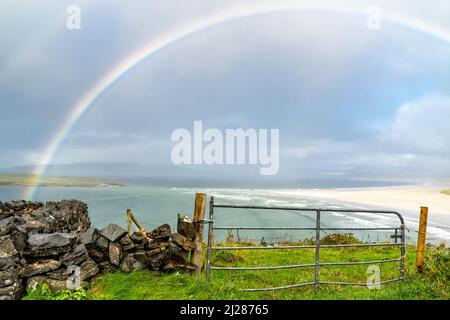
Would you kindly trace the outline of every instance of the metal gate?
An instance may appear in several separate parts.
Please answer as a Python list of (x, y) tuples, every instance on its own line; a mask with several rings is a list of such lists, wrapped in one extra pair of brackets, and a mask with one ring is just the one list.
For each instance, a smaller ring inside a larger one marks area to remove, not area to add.
[[(372, 286), (381, 285), (403, 280), (404, 278), (404, 264), (406, 251), (405, 238), (405, 226), (403, 218), (398, 212), (392, 211), (370, 210), (335, 209), (317, 208), (304, 208), (280, 206), (260, 206), (248, 205), (216, 204), (212, 196), (210, 200), (209, 210), (207, 248), (206, 277), (209, 282), (212, 270), (227, 270), (234, 271), (257, 270), (268, 270), (298, 268), (314, 267), (314, 282), (308, 282), (276, 287), (264, 288), (240, 289), (243, 291), (268, 291), (286, 289), (313, 285), (316, 289), (320, 284), (333, 285), (342, 285), (367, 286), (367, 283), (351, 282), (338, 282), (320, 281), (320, 268), (329, 266), (346, 265), (380, 264), (387, 263), (399, 263), (399, 277), (392, 279), (371, 284)], [(280, 210), (297, 211), (315, 212), (316, 219), (316, 226), (312, 228), (302, 227), (228, 227), (214, 226), (214, 220), (215, 208), (228, 208)], [(278, 266), (254, 267), (220, 267), (211, 265), (211, 255), (212, 251), (226, 250), (263, 250), (302, 249), (305, 248), (315, 248), (315, 263)], [(315, 231), (315, 245), (261, 246), (212, 246), (212, 240), (213, 230), (304, 230)], [(331, 228), (321, 227), (320, 220), (322, 213), (331, 213), (329, 212), (352, 213), (350, 212), (363, 213), (370, 213), (391, 214), (397, 216), (400, 221), (400, 226), (396, 227), (370, 228)], [(371, 247), (375, 246), (400, 246), (400, 257), (395, 259), (378, 260), (359, 262), (320, 262), (320, 248)], [(391, 237), (395, 239), (395, 243), (369, 243), (347, 244), (320, 244), (320, 239), (321, 231), (333, 231), (378, 230), (392, 230), (396, 233)]]

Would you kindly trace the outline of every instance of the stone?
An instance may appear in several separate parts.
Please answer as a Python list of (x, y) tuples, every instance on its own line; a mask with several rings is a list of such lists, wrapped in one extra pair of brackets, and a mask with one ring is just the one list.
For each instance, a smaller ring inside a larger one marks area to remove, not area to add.
[(180, 257), (176, 256), (171, 256), (164, 260), (162, 269), (167, 272), (182, 271), (187, 272), (191, 272), (195, 270), (196, 266)]
[(100, 268), (101, 272), (114, 272), (118, 270), (118, 267), (112, 264), (108, 261), (105, 261), (98, 264), (99, 268)]
[(16, 270), (11, 270), (7, 271), (0, 271), (0, 288), (2, 288), (10, 286), (14, 284), (19, 278), (18, 279), (18, 274)]
[(129, 236), (127, 235), (125, 235), (120, 241), (120, 245), (121, 245), (123, 250), (125, 251), (129, 251), (133, 249), (135, 246), (133, 242)]
[(177, 232), (182, 235), (192, 240), (194, 239), (195, 235), (195, 226), (192, 219), (190, 217), (186, 216), (182, 216), (178, 214), (177, 217)]
[(46, 276), (40, 275), (32, 277), (31, 277), (27, 279), (27, 284), (26, 286), (28, 291), (36, 289), (38, 285), (41, 285), (46, 284), (52, 292), (53, 291), (57, 291), (66, 290), (67, 288), (67, 281), (65, 280), (60, 280), (52, 279)]
[(56, 270), (48, 272), (45, 274), (49, 277), (48, 278), (55, 280), (62, 280), (66, 281), (68, 279), (67, 268), (63, 267)]
[(79, 265), (88, 259), (89, 259), (89, 257), (88, 253), (84, 244), (80, 244), (75, 247), (74, 250), (65, 254), (60, 258), (60, 262), (66, 266), (66, 267), (72, 265)]
[(116, 224), (109, 224), (109, 225), (100, 231), (100, 234), (109, 240), (109, 241), (114, 242), (118, 240), (122, 237), (127, 234), (127, 231), (121, 227)]
[(91, 259), (92, 258), (97, 263), (105, 261), (109, 261), (108, 254), (106, 251), (99, 250), (96, 248), (92, 248), (88, 250), (88, 253)]
[(152, 240), (154, 241), (149, 241), (149, 242), (146, 246), (149, 250), (158, 248), (162, 250), (164, 250), (169, 247), (169, 241), (158, 241)]
[(4, 237), (0, 237), (0, 271), (4, 271), (13, 268), (17, 259), (17, 252), (16, 250), (13, 242), (9, 236), (2, 236)]
[(147, 262), (146, 264), (147, 258), (145, 252), (135, 252), (137, 253), (132, 253), (125, 256), (121, 264), (120, 265), (120, 269), (124, 272), (128, 273), (133, 271), (136, 270), (143, 269), (147, 268)]
[(147, 237), (141, 233), (139, 232), (134, 232), (129, 236), (133, 243), (134, 243), (138, 245), (145, 245), (148, 241)]
[(26, 248), (28, 244), (27, 242), (28, 238), (28, 234), (20, 227), (22, 226), (14, 226), (14, 225), (10, 227), (10, 237), (13, 242), (15, 247), (17, 251), (21, 252), (25, 251)]
[(155, 239), (164, 239), (169, 238), (171, 234), (171, 230), (170, 225), (166, 224), (164, 224), (153, 230), (148, 234), (150, 238)]
[(175, 242), (170, 242), (169, 248), (169, 252), (171, 256), (177, 256), (183, 259), (187, 259), (188, 255), (188, 252), (179, 247)]
[(84, 232), (89, 229), (91, 225), (88, 213), (88, 208), (86, 204), (80, 201), (74, 200), (63, 200), (59, 202), (52, 202), (50, 201), (46, 203), (45, 207), (40, 208), (36, 211), (44, 212), (48, 215), (52, 217), (55, 223), (53, 225), (54, 231), (62, 231), (71, 233), (80, 234)]
[(174, 242), (187, 251), (191, 251), (194, 250), (194, 245), (192, 240), (178, 233), (173, 233), (170, 238), (170, 240)]
[(90, 228), (84, 232), (80, 235), (80, 239), (81, 243), (87, 246), (93, 245), (95, 242), (95, 234), (97, 233), (96, 229), (92, 228)]
[(108, 250), (109, 248), (109, 243), (108, 239), (102, 236), (99, 236), (95, 243), (96, 246), (102, 250)]
[(34, 257), (43, 257), (54, 256), (71, 251), (74, 247), (78, 239), (76, 235), (68, 233), (51, 233), (49, 234), (33, 234), (29, 235), (28, 240), (28, 249), (23, 253), (27, 256)]
[(100, 271), (97, 265), (94, 260), (90, 259), (88, 259), (88, 260), (82, 263), (80, 273), (81, 281), (86, 280), (94, 276)]
[(148, 256), (149, 263), (152, 269), (156, 271), (156, 270), (160, 270), (163, 264), (163, 262), (166, 258), (168, 255), (168, 251), (164, 251), (154, 255)]
[(9, 234), (10, 230), (10, 227), (8, 226), (0, 225), (0, 237)]
[(6, 287), (0, 288), (0, 300), (20, 300), (24, 293), (24, 286), (22, 280), (18, 280), (11, 285)]
[(0, 221), (0, 226), (8, 226), (10, 223), (12, 219), (12, 217), (7, 217), (5, 218), (1, 218)]
[(122, 249), (120, 245), (114, 242), (110, 242), (109, 247), (109, 254), (110, 262), (114, 265), (119, 266), (122, 256)]
[(21, 278), (28, 278), (37, 275), (49, 272), (50, 271), (56, 270), (60, 268), (61, 264), (59, 261), (50, 259), (45, 259), (47, 260), (41, 260), (27, 265), (21, 269), (19, 273)]

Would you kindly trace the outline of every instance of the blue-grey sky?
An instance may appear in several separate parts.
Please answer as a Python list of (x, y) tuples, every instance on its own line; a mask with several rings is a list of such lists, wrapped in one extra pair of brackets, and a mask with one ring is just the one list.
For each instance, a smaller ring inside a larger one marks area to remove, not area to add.
[[(280, 176), (335, 176), (425, 181), (450, 178), (450, 44), (409, 28), (400, 27), (383, 20), (383, 14), (394, 12), (432, 24), (450, 32), (450, 3), (446, 1), (406, 1), (353, 1), (362, 7), (376, 4), (381, 10), (381, 28), (375, 30), (367, 29), (366, 17), (333, 12), (296, 12), (267, 14), (226, 23), (182, 39), (143, 61), (108, 89), (75, 126), (52, 160), (53, 164), (119, 162), (137, 162), (145, 164), (170, 164), (171, 134), (175, 128), (192, 128), (194, 120), (203, 120), (204, 126), (218, 128), (280, 128)], [(51, 0), (33, 1), (3, 0), (0, 5), (0, 150), (0, 168), (34, 165), (38, 163), (42, 153), (78, 99), (106, 73), (153, 38), (188, 22), (246, 2), (229, 0), (103, 1), (71, 1)], [(81, 30), (66, 29), (67, 6), (77, 4), (81, 10)]]

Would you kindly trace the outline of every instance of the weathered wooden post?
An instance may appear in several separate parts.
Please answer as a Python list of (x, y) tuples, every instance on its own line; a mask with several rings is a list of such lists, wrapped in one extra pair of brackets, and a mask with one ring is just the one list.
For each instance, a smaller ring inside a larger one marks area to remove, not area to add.
[(425, 255), (425, 248), (426, 232), (428, 213), (428, 207), (421, 207), (420, 216), (418, 235), (417, 247), (416, 260), (416, 268), (418, 272), (421, 272), (423, 267)]
[(206, 198), (206, 194), (200, 193), (196, 193), (195, 199), (194, 218), (195, 233), (194, 242), (194, 250), (192, 258), (192, 262), (196, 267), (195, 271), (196, 275), (200, 275), (202, 266), (202, 250), (203, 238), (204, 222), (205, 214)]

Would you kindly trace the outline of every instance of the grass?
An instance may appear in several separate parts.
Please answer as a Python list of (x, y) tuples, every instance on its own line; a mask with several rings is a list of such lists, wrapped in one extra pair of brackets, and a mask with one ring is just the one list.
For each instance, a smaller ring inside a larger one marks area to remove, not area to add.
[[(83, 177), (68, 177), (46, 176), (48, 177), (43, 177), (39, 180), (39, 184), (45, 186), (78, 186), (83, 187), (98, 186), (104, 184), (113, 185), (117, 185), (117, 183), (102, 180), (97, 178)], [(36, 184), (35, 176), (30, 174), (0, 174), (0, 185), (32, 186)]]
[[(136, 300), (147, 299), (396, 299), (450, 299), (449, 287), (450, 277), (450, 259), (449, 248), (428, 247), (424, 271), (420, 274), (415, 272), (415, 249), (410, 245), (407, 249), (405, 281), (386, 285), (378, 289), (370, 290), (366, 287), (321, 285), (317, 291), (311, 286), (286, 290), (263, 292), (241, 292), (239, 288), (271, 287), (313, 281), (314, 277), (314, 268), (291, 269), (267, 271), (225, 271), (213, 270), (211, 280), (208, 285), (203, 277), (197, 278), (193, 275), (181, 273), (165, 274), (142, 270), (126, 274), (121, 272), (109, 273), (100, 276), (86, 292), (86, 299)], [(284, 249), (276, 250), (218, 251), (212, 257), (213, 266), (245, 266), (298, 264), (314, 262), (314, 249)], [(399, 248), (383, 247), (361, 248), (321, 249), (321, 262), (382, 260), (399, 257)], [(320, 267), (320, 281), (345, 281), (367, 283), (367, 265), (361, 266), (346, 266)], [(398, 263), (381, 264), (381, 282), (398, 276)], [(37, 292), (30, 294), (27, 298), (42, 299)]]
[(440, 192), (447, 195), (450, 195), (450, 188), (446, 189), (445, 189)]

